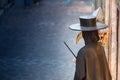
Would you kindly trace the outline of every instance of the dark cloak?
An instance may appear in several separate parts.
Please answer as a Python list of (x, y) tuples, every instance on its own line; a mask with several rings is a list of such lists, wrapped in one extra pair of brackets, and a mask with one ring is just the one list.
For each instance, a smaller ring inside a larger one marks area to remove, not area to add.
[(99, 38), (98, 33), (97, 31), (91, 31), (89, 32), (81, 32), (83, 33), (83, 37), (85, 41), (85, 46), (79, 50), (76, 60), (76, 68), (75, 73), (74, 80), (112, 80), (108, 65), (107, 60), (105, 54), (105, 52), (103, 46), (100, 45), (102, 44), (98, 42)]

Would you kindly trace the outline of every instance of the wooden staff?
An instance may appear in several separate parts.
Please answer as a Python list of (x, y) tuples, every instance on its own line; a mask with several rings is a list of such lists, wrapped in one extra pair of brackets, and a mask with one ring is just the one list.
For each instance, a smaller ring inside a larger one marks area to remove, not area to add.
[(76, 58), (75, 54), (73, 52), (69, 47), (65, 41), (64, 42), (64, 43), (66, 46), (70, 51), (75, 58)]

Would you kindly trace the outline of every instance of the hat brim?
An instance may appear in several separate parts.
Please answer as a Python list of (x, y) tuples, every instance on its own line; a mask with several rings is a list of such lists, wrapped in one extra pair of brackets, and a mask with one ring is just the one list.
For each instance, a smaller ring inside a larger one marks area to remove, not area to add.
[(98, 23), (98, 21), (95, 27), (86, 27), (80, 26), (80, 23), (74, 24), (73, 24), (70, 26), (68, 27), (72, 30), (77, 31), (88, 31), (99, 30), (107, 28), (107, 25), (102, 23)]

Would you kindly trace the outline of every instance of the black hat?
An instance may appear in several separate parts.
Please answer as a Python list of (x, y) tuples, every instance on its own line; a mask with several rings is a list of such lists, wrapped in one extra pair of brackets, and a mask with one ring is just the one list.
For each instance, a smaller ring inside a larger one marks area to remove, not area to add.
[(107, 28), (107, 25), (99, 22), (96, 22), (96, 17), (95, 17), (91, 15), (87, 15), (85, 16), (81, 16), (79, 17), (80, 23), (73, 24), (70, 26), (68, 27), (72, 30), (79, 31), (90, 31), (103, 29)]

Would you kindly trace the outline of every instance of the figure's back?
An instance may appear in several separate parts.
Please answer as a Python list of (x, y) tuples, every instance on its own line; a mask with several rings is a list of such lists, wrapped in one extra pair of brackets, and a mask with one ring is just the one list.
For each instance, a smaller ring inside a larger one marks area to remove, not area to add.
[[(84, 64), (84, 67), (86, 67), (82, 69), (84, 69), (85, 73), (83, 73), (85, 78), (81, 79), (80, 78), (77, 80), (112, 80), (111, 77), (107, 61), (105, 56), (105, 52), (103, 47), (99, 44), (91, 44), (93, 43), (89, 44), (82, 48), (79, 52), (77, 58), (76, 69), (77, 71), (77, 68), (82, 68), (79, 66), (82, 66)], [(84, 71), (82, 70), (79, 70), (79, 72), (77, 72), (78, 75), (80, 71), (82, 71)], [(83, 60), (81, 60), (80, 61), (81, 57), (83, 57)], [(82, 64), (81, 63), (82, 61), (85, 63)], [(73, 79), (76, 80), (78, 79)]]

